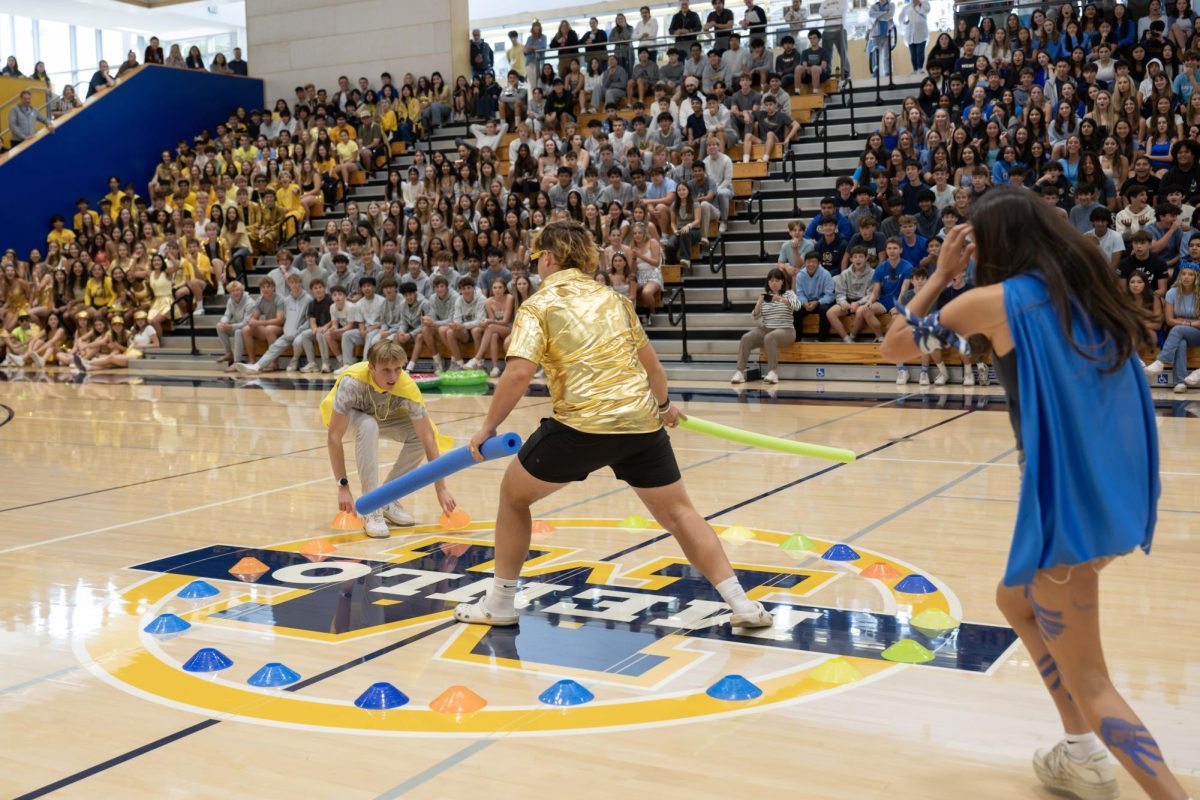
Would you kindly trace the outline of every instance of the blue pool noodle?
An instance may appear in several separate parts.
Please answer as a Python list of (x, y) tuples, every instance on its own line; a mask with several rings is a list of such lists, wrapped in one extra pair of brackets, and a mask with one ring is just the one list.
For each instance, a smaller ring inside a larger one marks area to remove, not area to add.
[[(389, 503), (402, 498), (477, 463), (471, 455), (469, 446), (463, 446), (447, 453), (442, 456), (374, 489), (358, 498), (355, 503), (355, 509), (360, 514), (368, 514), (381, 508)], [(522, 444), (522, 439), (518, 434), (509, 432), (492, 437), (484, 442), (480, 449), (485, 461), (509, 457), (518, 452)]]

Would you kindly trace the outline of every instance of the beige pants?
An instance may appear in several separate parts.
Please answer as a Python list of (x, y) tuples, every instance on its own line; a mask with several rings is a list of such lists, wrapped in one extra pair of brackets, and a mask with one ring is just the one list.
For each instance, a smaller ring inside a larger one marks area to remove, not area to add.
[(745, 371), (752, 350), (760, 347), (767, 357), (769, 371), (776, 371), (778, 364), (778, 351), (780, 347), (792, 344), (796, 339), (795, 329), (791, 327), (770, 329), (760, 326), (749, 331), (741, 338), (737, 366), (737, 371)]

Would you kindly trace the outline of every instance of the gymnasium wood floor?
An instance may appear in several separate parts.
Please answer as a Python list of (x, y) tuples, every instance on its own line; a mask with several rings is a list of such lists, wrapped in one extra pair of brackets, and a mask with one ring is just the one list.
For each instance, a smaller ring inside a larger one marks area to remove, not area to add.
[[(453, 597), (471, 595), (485, 578), (501, 463), (482, 464), (450, 479), (451, 490), (477, 523), (455, 534), (438, 529), (432, 492), (415, 497), (419, 528), (395, 529), (387, 541), (330, 532), (334, 498), (313, 384), (282, 379), (249, 386), (207, 377), (113, 375), (78, 383), (0, 382), (0, 439), (5, 467), (0, 489), (0, 795), (5, 797), (150, 798), (792, 797), (843, 800), (878, 798), (1044, 798), (1028, 763), (1033, 749), (1053, 743), (1060, 731), (1036, 670), (992, 603), (1014, 516), (1018, 476), (1009, 421), (992, 389), (897, 392), (884, 385), (790, 386), (770, 395), (753, 387), (736, 394), (726, 385), (674, 387), (686, 411), (727, 424), (852, 449), (862, 457), (850, 466), (749, 450), (678, 430), (671, 434), (696, 506), (724, 533), (726, 549), (748, 585), (775, 610), (776, 628), (756, 637), (713, 623), (716, 604), (656, 527), (621, 527), (619, 520), (647, 512), (609, 473), (569, 487), (536, 509), (555, 530), (537, 536), (521, 631), (493, 635), (447, 622)], [(1200, 633), (1195, 615), (1200, 577), (1200, 425), (1191, 406), (1160, 395), (1164, 490), (1154, 555), (1125, 557), (1104, 573), (1104, 630), (1111, 669), (1192, 793), (1200, 796)], [(432, 395), (428, 403), (440, 428), (463, 442), (477, 427), (488, 397)], [(387, 712), (362, 710), (351, 704), (370, 684), (389, 681), (411, 700)], [(703, 691), (728, 674), (741, 674), (764, 690), (756, 701), (715, 700)], [(563, 708), (539, 703), (539, 693), (566, 677), (595, 693), (591, 703)], [(287, 689), (254, 688), (246, 682), (265, 662), (282, 662), (302, 677)], [(897, 665), (879, 654), (901, 638), (925, 644), (937, 657), (926, 665)], [(434, 711), (429, 705), (451, 686), (465, 686), (488, 703), (482, 710)], [(548, 398), (534, 394), (523, 401), (507, 427), (527, 436), (548, 409)], [(965, 622), (949, 634), (918, 635), (909, 618), (932, 608)], [(217, 673), (186, 673), (180, 666), (202, 647), (215, 647), (235, 662)], [(163, 611), (182, 615), (193, 627), (173, 638), (141, 631)], [(220, 590), (209, 600), (182, 600), (175, 591), (199, 577)], [(936, 592), (898, 593), (896, 575), (925, 575)], [(228, 569), (249, 555), (271, 570), (239, 581)], [(835, 563), (819, 557), (834, 542), (852, 546), (859, 560)], [(857, 572), (878, 562), (896, 571), (891, 580), (867, 580)], [(814, 552), (779, 547), (794, 532), (814, 540)], [(323, 537), (334, 553), (302, 557), (303, 545)], [(1124, 797), (1143, 796), (1122, 773)]]

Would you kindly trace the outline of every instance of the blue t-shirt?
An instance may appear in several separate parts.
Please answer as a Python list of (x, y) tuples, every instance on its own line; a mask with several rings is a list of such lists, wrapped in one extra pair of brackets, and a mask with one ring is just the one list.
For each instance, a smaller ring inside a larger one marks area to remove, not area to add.
[(1197, 312), (1197, 295), (1194, 293), (1190, 295), (1180, 293), (1177, 288), (1173, 287), (1166, 292), (1165, 301), (1173, 306), (1176, 317), (1187, 319), (1194, 319), (1200, 316)]
[(912, 264), (902, 258), (894, 268), (888, 260), (882, 260), (875, 270), (872, 281), (881, 284), (880, 299), (890, 298), (893, 302), (898, 298), (901, 287), (905, 281), (911, 279), (913, 268)]
[(916, 234), (914, 244), (910, 246), (905, 241), (903, 237), (900, 238), (901, 244), (901, 260), (913, 264), (919, 264), (921, 260), (928, 254), (928, 241), (925, 237)]

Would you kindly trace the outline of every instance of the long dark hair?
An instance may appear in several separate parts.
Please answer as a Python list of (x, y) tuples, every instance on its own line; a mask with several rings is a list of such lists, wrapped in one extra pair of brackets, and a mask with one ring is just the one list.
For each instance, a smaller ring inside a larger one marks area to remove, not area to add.
[(1090, 360), (1107, 362), (1106, 373), (1115, 371), (1143, 345), (1149, 343), (1145, 324), (1151, 320), (1112, 279), (1110, 266), (1093, 239), (1089, 239), (1064, 225), (1048, 206), (1025, 189), (997, 185), (976, 201), (971, 213), (976, 252), (976, 283), (981, 286), (994, 284), (1024, 273), (1039, 272), (1045, 282), (1066, 336), (1071, 337), (1072, 313), (1080, 313), (1098, 334), (1099, 344), (1094, 346), (1073, 342), (1075, 350)]

